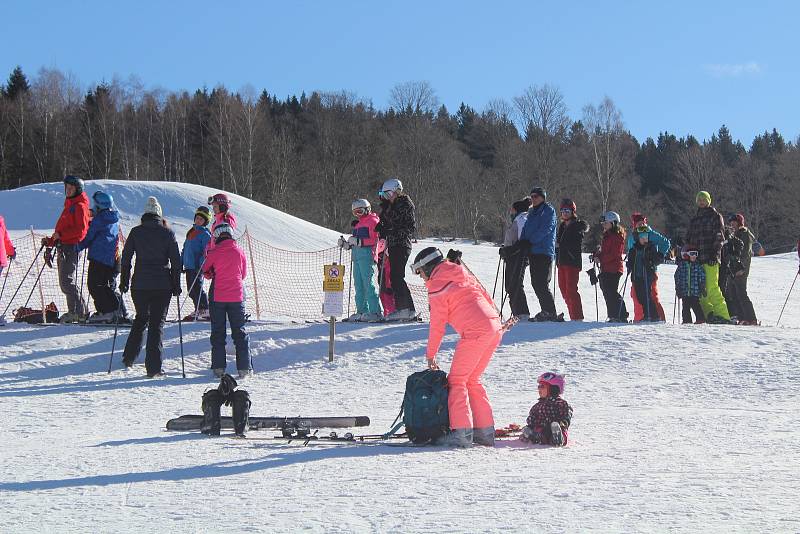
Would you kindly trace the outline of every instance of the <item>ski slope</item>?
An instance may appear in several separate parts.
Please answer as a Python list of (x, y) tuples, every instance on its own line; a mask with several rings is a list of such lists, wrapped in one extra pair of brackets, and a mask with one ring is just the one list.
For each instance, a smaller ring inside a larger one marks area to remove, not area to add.
[[(493, 449), (399, 448), (376, 444), (291, 444), (166, 432), (165, 421), (184, 413), (199, 413), (202, 392), (217, 385), (210, 375), (209, 325), (183, 324), (186, 379), (182, 378), (177, 324), (165, 326), (165, 380), (146, 379), (141, 356), (132, 371), (121, 370), (120, 351), (128, 335), (120, 330), (113, 373), (106, 374), (114, 330), (67, 326), (40, 327), (11, 324), (0, 329), (0, 429), (0, 509), (5, 510), (1, 532), (297, 532), (610, 532), (800, 532), (797, 496), (800, 492), (800, 357), (800, 290), (796, 287), (779, 327), (773, 327), (797, 268), (796, 254), (754, 258), (749, 287), (763, 327), (672, 324), (674, 266), (659, 267), (661, 298), (668, 315), (668, 324), (606, 325), (602, 296), (599, 322), (595, 322), (594, 290), (582, 275), (581, 289), (587, 322), (518, 324), (506, 335), (484, 378), (498, 425), (523, 421), (536, 398), (535, 376), (548, 369), (567, 373), (565, 396), (575, 411), (568, 448), (523, 447), (508, 441)], [(337, 325), (336, 361), (327, 364), (328, 325), (265, 321), (248, 325), (256, 374), (245, 382), (255, 415), (369, 415), (373, 423), (361, 433), (386, 431), (399, 410), (406, 375), (423, 368), (428, 325)], [(467, 263), (491, 292), (497, 265), (496, 247), (458, 243)], [(439, 358), (447, 370), (457, 336), (449, 333)], [(307, 238), (326, 241), (329, 231), (309, 228)], [(529, 283), (525, 281), (531, 310), (538, 311)], [(414, 250), (436, 243), (446, 251), (452, 245), (423, 240)], [(173, 186), (177, 200), (183, 187), (194, 194), (196, 186)]]

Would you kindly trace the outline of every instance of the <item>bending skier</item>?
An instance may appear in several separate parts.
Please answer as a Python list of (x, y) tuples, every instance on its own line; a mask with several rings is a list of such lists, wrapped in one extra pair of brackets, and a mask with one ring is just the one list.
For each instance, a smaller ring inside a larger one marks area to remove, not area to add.
[(421, 277), (428, 289), (431, 319), (426, 355), (429, 369), (439, 369), (436, 357), (448, 323), (460, 334), (448, 377), (449, 392), (448, 404), (451, 432), (438, 440), (437, 444), (467, 447), (473, 443), (489, 446), (494, 445), (494, 420), (491, 406), (481, 378), (502, 338), (502, 327), (499, 315), (490, 296), (475, 277), (462, 265), (444, 260), (442, 253), (436, 247), (429, 247), (422, 250), (416, 257), (412, 267), (413, 272)]

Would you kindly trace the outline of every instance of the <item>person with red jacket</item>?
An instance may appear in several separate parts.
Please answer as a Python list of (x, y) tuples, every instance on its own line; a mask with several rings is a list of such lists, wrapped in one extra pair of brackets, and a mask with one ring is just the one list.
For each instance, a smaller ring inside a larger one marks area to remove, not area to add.
[(618, 213), (609, 211), (601, 216), (601, 222), (603, 229), (603, 234), (601, 242), (590, 261), (597, 261), (601, 269), (598, 278), (601, 290), (603, 294), (607, 309), (608, 322), (628, 322), (628, 314), (623, 297), (619, 292), (619, 281), (623, 272), (623, 257), (625, 253), (625, 245), (626, 233), (624, 228), (620, 223), (620, 217)]
[(4, 218), (0, 215), (0, 274), (9, 264), (9, 262), (16, 258), (16, 250), (9, 236), (5, 223)]
[(205, 278), (213, 280), (213, 289), (210, 294), (211, 336), (211, 365), (215, 376), (221, 377), (225, 374), (226, 360), (226, 320), (230, 321), (231, 333), (236, 351), (236, 361), (239, 379), (244, 378), (251, 374), (251, 362), (249, 352), (249, 338), (245, 330), (246, 318), (245, 314), (243, 281), (247, 274), (247, 266), (246, 257), (233, 238), (233, 228), (226, 224), (218, 224), (212, 236), (216, 244), (209, 251), (202, 268)]
[(63, 179), (65, 190), (65, 201), (63, 210), (56, 224), (54, 232), (51, 237), (43, 239), (45, 246), (58, 246), (57, 263), (60, 288), (66, 298), (68, 311), (61, 317), (61, 322), (77, 322), (85, 318), (88, 310), (86, 304), (79, 292), (77, 280), (78, 275), (78, 254), (77, 246), (87, 235), (89, 224), (89, 200), (84, 190), (84, 181), (78, 177), (69, 175)]
[(481, 378), (502, 338), (503, 329), (498, 312), (491, 297), (476, 278), (459, 262), (460, 253), (453, 251), (447, 255), (454, 261), (444, 261), (441, 251), (434, 247), (427, 247), (419, 253), (411, 267), (413, 272), (422, 278), (428, 288), (430, 313), (430, 323), (426, 357), (430, 369), (439, 369), (436, 357), (448, 323), (459, 333), (460, 339), (456, 346), (448, 378), (448, 407), (451, 432), (438, 440), (435, 444), (464, 447), (470, 446), (474, 443), (487, 446), (494, 446), (494, 422), (492, 408)]

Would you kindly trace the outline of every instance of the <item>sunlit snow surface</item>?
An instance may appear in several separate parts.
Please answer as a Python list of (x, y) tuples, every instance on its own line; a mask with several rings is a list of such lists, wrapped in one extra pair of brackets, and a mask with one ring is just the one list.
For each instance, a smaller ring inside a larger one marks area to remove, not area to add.
[[(800, 418), (798, 414), (800, 382), (800, 290), (797, 286), (778, 329), (773, 326), (798, 267), (795, 254), (754, 259), (749, 288), (763, 327), (672, 325), (674, 266), (660, 266), (660, 288), (669, 323), (654, 325), (611, 325), (595, 322), (594, 291), (583, 274), (581, 288), (587, 322), (519, 325), (506, 335), (484, 378), (499, 424), (522, 423), (536, 398), (535, 377), (546, 369), (567, 373), (566, 398), (575, 410), (567, 449), (522, 447), (506, 441), (491, 449), (394, 448), (381, 445), (315, 444), (231, 440), (163, 430), (166, 420), (184, 413), (199, 413), (202, 393), (216, 384), (209, 372), (208, 324), (183, 324), (187, 379), (181, 379), (177, 324), (165, 328), (165, 380), (146, 379), (141, 357), (132, 371), (121, 371), (120, 352), (128, 333), (120, 330), (113, 374), (106, 374), (114, 330), (55, 326), (45, 327), (10, 325), (0, 328), (0, 509), (4, 510), (1, 532), (292, 532), (304, 529), (314, 532), (582, 532), (589, 531), (800, 532)], [(398, 413), (406, 375), (423, 368), (428, 325), (337, 325), (336, 363), (326, 364), (328, 325), (266, 322), (248, 324), (256, 374), (243, 385), (251, 393), (253, 415), (369, 415), (373, 424), (363, 432), (383, 433)], [(469, 266), (492, 292), (497, 265), (496, 247), (458, 243)], [(201, 187), (164, 185), (177, 205), (164, 209), (174, 222), (187, 224), (195, 204), (207, 193)], [(268, 229), (284, 222), (287, 216), (242, 204), (237, 214)], [(309, 225), (303, 232), (309, 241), (329, 242), (331, 232)], [(439, 356), (447, 369), (457, 336), (449, 334)], [(128, 193), (145, 199), (152, 184), (140, 183), (141, 192), (122, 182)], [(35, 212), (36, 221), (11, 226), (53, 227)], [(0, 192), (3, 215), (8, 216), (11, 192)], [(415, 245), (415, 251), (432, 243), (445, 248), (454, 245), (428, 241)], [(530, 309), (539, 311), (527, 280)], [(177, 206), (185, 188), (186, 206)], [(600, 321), (605, 319), (602, 295)]]

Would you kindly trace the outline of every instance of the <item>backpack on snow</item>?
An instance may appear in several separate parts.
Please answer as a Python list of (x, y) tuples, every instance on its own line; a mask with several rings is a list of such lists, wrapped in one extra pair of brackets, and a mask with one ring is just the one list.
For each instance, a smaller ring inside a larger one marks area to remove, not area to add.
[(40, 309), (34, 309), (25, 307), (21, 307), (14, 311), (14, 322), (22, 322), (30, 324), (55, 323), (59, 322), (59, 312), (55, 304), (52, 302), (46, 306), (44, 312)]
[(448, 406), (448, 390), (447, 375), (444, 371), (427, 369), (423, 371), (411, 374), (407, 379), (403, 403), (401, 411), (402, 419), (409, 440), (416, 444), (428, 443), (448, 433), (450, 428)]

